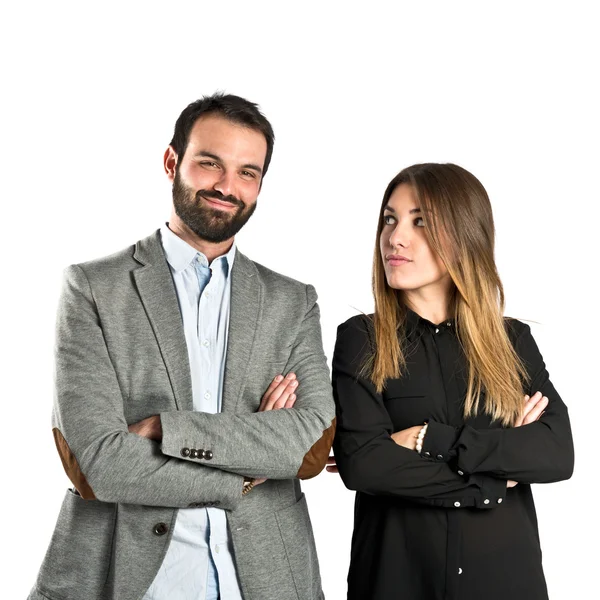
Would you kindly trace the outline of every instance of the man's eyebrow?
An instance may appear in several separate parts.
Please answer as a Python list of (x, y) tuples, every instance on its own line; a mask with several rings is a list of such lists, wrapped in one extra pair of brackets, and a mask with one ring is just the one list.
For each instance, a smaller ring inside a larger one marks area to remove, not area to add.
[(220, 162), (222, 162), (222, 160), (219, 156), (209, 152), (203, 150), (199, 150), (194, 156), (197, 157), (201, 157), (201, 156), (213, 159), (214, 160)]
[(262, 169), (258, 166), (254, 164), (246, 164), (242, 166), (243, 169), (247, 169), (256, 171), (258, 174), (262, 174)]
[[(391, 205), (387, 205), (384, 207), (384, 211), (388, 211), (393, 213), (395, 214), (396, 213), (395, 209), (390, 206)], [(422, 212), (420, 208), (414, 208), (409, 211), (409, 214), (413, 214)]]
[[(207, 151), (201, 150), (194, 155), (195, 158), (202, 157), (210, 158), (222, 164), (223, 160), (219, 156)], [(245, 169), (252, 170), (256, 171), (259, 175), (262, 175), (262, 168), (252, 163), (247, 163), (249, 164), (245, 164), (240, 168)]]

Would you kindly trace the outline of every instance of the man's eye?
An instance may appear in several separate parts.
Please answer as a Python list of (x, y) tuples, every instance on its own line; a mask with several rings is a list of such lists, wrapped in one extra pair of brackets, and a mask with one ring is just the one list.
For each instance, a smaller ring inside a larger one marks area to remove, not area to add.
[(393, 225), (395, 222), (395, 217), (394, 217), (391, 215), (385, 215), (383, 218), (384, 224), (387, 225)]
[(255, 176), (256, 175), (252, 172), (248, 171), (242, 171), (242, 175), (246, 177), (249, 177), (254, 178)]
[(218, 168), (219, 165), (216, 162), (212, 161), (202, 161), (199, 163), (203, 166), (205, 166), (213, 168)]

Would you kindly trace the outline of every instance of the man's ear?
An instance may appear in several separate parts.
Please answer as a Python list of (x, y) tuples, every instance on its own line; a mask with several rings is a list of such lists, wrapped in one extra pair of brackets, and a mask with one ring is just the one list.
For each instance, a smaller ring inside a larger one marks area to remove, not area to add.
[(173, 182), (176, 174), (176, 169), (178, 162), (178, 156), (172, 146), (169, 146), (166, 150), (163, 158), (164, 168), (168, 178), (171, 183)]

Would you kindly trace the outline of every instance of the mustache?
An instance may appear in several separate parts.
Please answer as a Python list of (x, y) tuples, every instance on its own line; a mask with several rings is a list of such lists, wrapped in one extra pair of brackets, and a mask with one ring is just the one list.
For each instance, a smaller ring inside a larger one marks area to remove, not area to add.
[(243, 208), (245, 207), (245, 203), (243, 201), (232, 195), (225, 195), (220, 192), (216, 190), (206, 190), (202, 189), (196, 192), (196, 200), (199, 200), (200, 197), (216, 199), (222, 201), (228, 202), (236, 206)]

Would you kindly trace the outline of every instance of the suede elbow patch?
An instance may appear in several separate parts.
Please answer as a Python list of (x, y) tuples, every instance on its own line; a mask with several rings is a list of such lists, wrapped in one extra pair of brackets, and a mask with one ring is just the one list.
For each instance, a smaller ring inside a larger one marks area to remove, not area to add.
[(336, 419), (334, 418), (331, 424), (305, 455), (296, 477), (300, 479), (309, 479), (319, 474), (323, 469), (326, 463), (334, 439), (335, 431)]
[(83, 499), (90, 500), (96, 500), (95, 495), (86, 478), (82, 472), (76, 459), (63, 435), (58, 428), (53, 428), (53, 434), (57, 449), (65, 471), (67, 475)]

